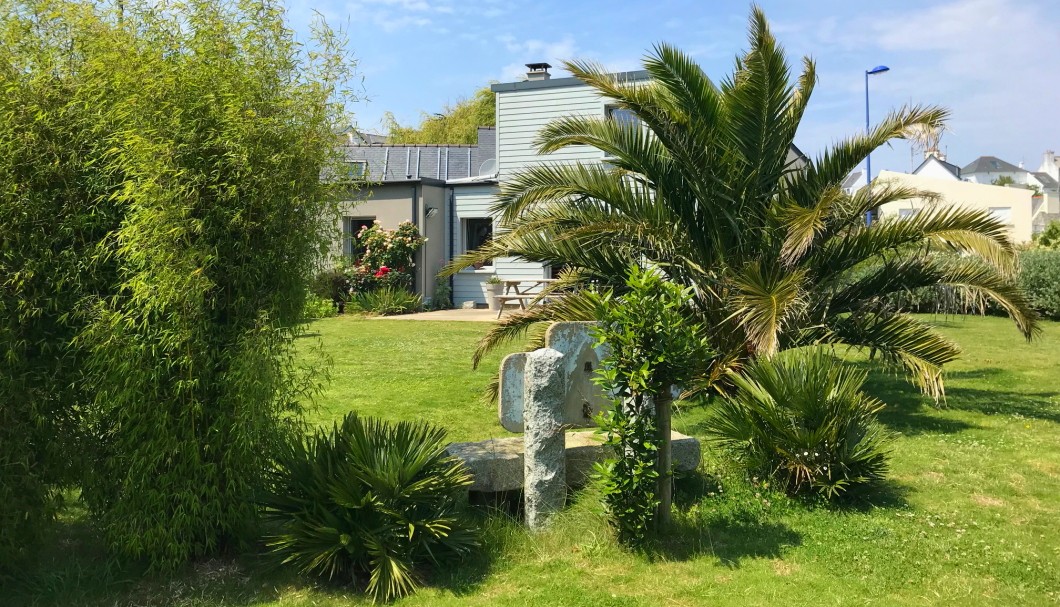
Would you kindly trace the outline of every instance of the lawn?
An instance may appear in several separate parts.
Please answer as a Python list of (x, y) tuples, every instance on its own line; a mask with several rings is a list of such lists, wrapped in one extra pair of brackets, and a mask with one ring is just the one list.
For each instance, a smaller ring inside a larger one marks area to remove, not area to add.
[[(938, 409), (893, 373), (873, 372), (868, 388), (889, 404), (882, 420), (899, 434), (888, 484), (857, 504), (838, 509), (784, 498), (761, 479), (746, 479), (708, 449), (701, 474), (680, 481), (676, 529), (650, 556), (625, 553), (612, 542), (591, 489), (577, 496), (551, 531), (533, 538), (504, 516), (484, 517), (487, 550), (472, 562), (451, 566), (428, 581), (431, 585), (401, 605), (925, 605), (1060, 605), (1060, 323), (1046, 323), (1041, 338), (1028, 345), (1004, 318), (932, 318), (967, 351), (948, 373), (946, 409)], [(350, 410), (391, 419), (425, 419), (447, 427), (455, 441), (504, 435), (494, 409), (478, 400), (501, 356), (494, 356), (478, 371), (470, 371), (470, 352), (487, 325), (474, 323), (428, 323), (348, 318), (319, 320), (299, 343), (307, 362), (316, 343), (333, 359), (332, 383), (309, 414), (312, 423), (327, 423)], [(117, 568), (104, 565), (97, 540), (75, 505), (68, 510), (46, 558), (33, 577), (0, 593), (1, 604), (82, 605), (132, 604), (333, 606), (365, 603), (356, 591), (328, 588), (262, 569), (253, 557), (201, 563), (174, 577), (144, 576), (136, 567)], [(703, 409), (682, 410), (674, 425), (688, 434), (703, 433)]]

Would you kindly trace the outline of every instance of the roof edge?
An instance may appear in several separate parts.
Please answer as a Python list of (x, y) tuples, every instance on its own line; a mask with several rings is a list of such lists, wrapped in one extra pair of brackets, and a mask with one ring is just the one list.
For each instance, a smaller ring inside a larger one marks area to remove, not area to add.
[[(561, 78), (544, 80), (537, 80), (492, 84), (491, 89), (494, 93), (516, 91), (531, 90), (577, 86), (589, 86), (576, 77)], [(631, 82), (644, 81), (650, 79), (649, 73), (645, 70), (630, 71), (614, 73), (610, 75), (621, 82)]]

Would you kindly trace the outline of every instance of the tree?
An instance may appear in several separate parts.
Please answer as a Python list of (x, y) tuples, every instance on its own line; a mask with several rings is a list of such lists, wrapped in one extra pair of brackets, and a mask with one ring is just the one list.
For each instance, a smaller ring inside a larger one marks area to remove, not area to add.
[(1011, 176), (1003, 175), (991, 181), (991, 185), (1002, 186), (1007, 186), (1016, 184)]
[[(712, 387), (755, 355), (769, 356), (781, 349), (819, 343), (860, 348), (901, 367), (929, 394), (943, 396), (942, 368), (960, 354), (958, 346), (924, 323), (888, 305), (888, 294), (927, 286), (952, 285), (998, 302), (1028, 339), (1036, 332), (1036, 318), (1014, 281), (1016, 254), (1005, 227), (986, 212), (938, 205), (906, 219), (864, 224), (865, 212), (887, 202), (929, 195), (910, 188), (887, 184), (847, 196), (841, 182), (872, 151), (916, 127), (941, 128), (947, 112), (941, 108), (916, 106), (893, 112), (868, 133), (838, 142), (815, 159), (788, 162), (788, 154), (816, 83), (815, 63), (807, 58), (796, 82), (761, 10), (754, 7), (750, 20), (750, 50), (739, 57), (732, 75), (715, 84), (691, 58), (669, 45), (658, 45), (643, 63), (652, 78), (648, 84), (624, 85), (592, 62), (567, 62), (570, 73), (637, 117), (635, 122), (576, 116), (555, 120), (538, 134), (538, 147), (542, 155), (576, 145), (595, 146), (609, 157), (608, 163), (544, 163), (527, 168), (503, 184), (495, 208), (503, 228), (486, 246), (455, 259), (447, 271), (455, 271), (489, 257), (509, 255), (572, 269), (560, 286), (602, 284), (621, 292), (629, 259), (662, 269), (672, 281), (694, 290), (696, 310), (718, 354), (702, 362), (698, 386)], [(537, 321), (592, 319), (576, 296), (507, 317), (486, 335), (475, 360), (496, 343), (521, 335)], [(929, 255), (934, 251), (957, 251), (960, 257)]]
[[(2, 124), (0, 131), (1, 216), (5, 219), (2, 306), (33, 322), (33, 332), (6, 323), (0, 337), (19, 366), (5, 367), (2, 387), (14, 385), (31, 422), (55, 402), (82, 415), (76, 426), (84, 435), (82, 493), (110, 548), (119, 555), (147, 558), (154, 567), (170, 567), (248, 539), (254, 531), (257, 496), (272, 453), (299, 431), (299, 398), (313, 385), (293, 362), (293, 338), (299, 330), (309, 277), (332, 235), (335, 215), (333, 184), (320, 181), (339, 160), (333, 144), (346, 96), (342, 91), (350, 66), (341, 38), (323, 26), (311, 52), (300, 47), (284, 24), (282, 7), (270, 0), (229, 2), (198, 0), (177, 4), (128, 3), (115, 6), (64, 0), (0, 0), (4, 19)], [(45, 376), (48, 370), (67, 370), (76, 363), (75, 371), (56, 374), (72, 384), (63, 391)], [(44, 446), (57, 444), (54, 429), (39, 438)]]
[(1060, 220), (1052, 220), (1041, 233), (1035, 236), (1035, 242), (1038, 247), (1052, 249), (1060, 247)]
[(471, 99), (462, 100), (452, 106), (446, 105), (443, 112), (431, 115), (423, 113), (419, 127), (403, 126), (397, 122), (392, 113), (385, 113), (384, 120), (388, 134), (388, 142), (394, 144), (475, 144), (477, 140), (477, 129), (481, 126), (496, 126), (496, 106), (495, 96), (489, 86), (477, 91)]

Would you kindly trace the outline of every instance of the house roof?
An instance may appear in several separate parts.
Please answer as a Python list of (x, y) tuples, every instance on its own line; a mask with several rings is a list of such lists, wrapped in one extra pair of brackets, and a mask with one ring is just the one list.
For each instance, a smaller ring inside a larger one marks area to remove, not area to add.
[(968, 165), (961, 169), (963, 174), (978, 173), (1017, 172), (1026, 172), (1024, 169), (993, 156), (981, 156)]
[(1044, 188), (1054, 189), (1060, 184), (1046, 172), (1032, 172), (1032, 175), (1041, 183)]
[[(554, 78), (542, 80), (532, 80), (517, 82), (492, 84), (491, 89), (494, 93), (502, 92), (555, 88), (586, 85), (580, 79), (572, 77)], [(647, 80), (651, 77), (645, 69), (636, 71), (618, 72), (611, 75), (621, 82), (630, 82)]]
[(845, 178), (841, 186), (844, 189), (848, 189), (854, 186), (861, 181), (863, 177), (863, 173), (860, 171), (853, 171)]
[[(919, 174), (920, 170), (931, 161), (936, 162), (955, 177), (959, 179), (961, 178), (962, 170), (961, 168), (945, 161), (933, 155), (929, 155), (913, 172), (913, 174)], [(985, 158), (992, 158), (990, 157), (982, 157)]]

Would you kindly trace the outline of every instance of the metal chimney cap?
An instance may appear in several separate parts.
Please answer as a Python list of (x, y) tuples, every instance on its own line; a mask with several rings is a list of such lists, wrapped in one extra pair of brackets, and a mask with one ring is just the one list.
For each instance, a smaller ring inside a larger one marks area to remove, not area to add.
[(524, 65), (532, 71), (546, 71), (552, 67), (550, 64), (542, 62), (543, 63), (530, 63)]

